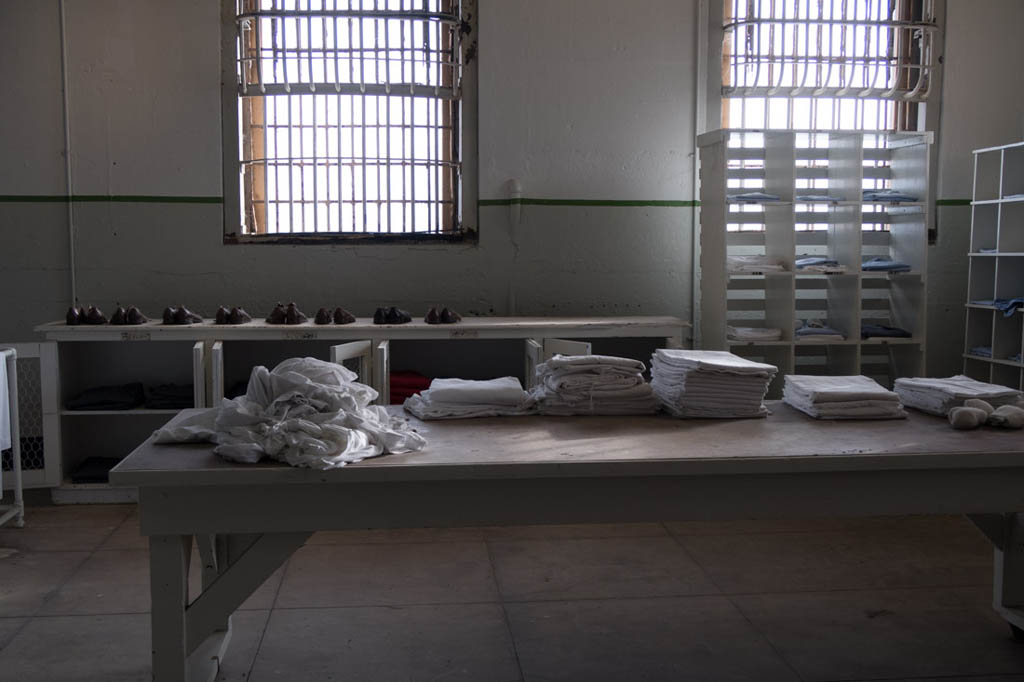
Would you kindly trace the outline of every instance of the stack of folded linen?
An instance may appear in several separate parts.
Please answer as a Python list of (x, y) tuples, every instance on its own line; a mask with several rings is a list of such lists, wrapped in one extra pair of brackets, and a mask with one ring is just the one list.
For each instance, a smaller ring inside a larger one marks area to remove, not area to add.
[(815, 418), (822, 419), (888, 419), (905, 418), (906, 414), (896, 393), (886, 389), (870, 378), (863, 376), (830, 376), (786, 375), (782, 401)]
[(432, 380), (429, 389), (412, 396), (404, 401), (404, 409), (423, 420), (430, 420), (506, 416), (521, 416), (533, 413), (532, 402), (517, 377), (503, 377), (489, 380), (468, 380), (455, 378), (437, 379)]
[(887, 203), (914, 202), (918, 201), (918, 196), (911, 194), (890, 189), (863, 189), (862, 196), (863, 201), (877, 203), (883, 202)]
[(954, 407), (962, 406), (965, 400), (975, 398), (983, 400), (995, 407), (1006, 405), (1017, 405), (1021, 399), (1021, 391), (1003, 386), (981, 382), (962, 375), (945, 378), (897, 378), (894, 383), (895, 390), (903, 405), (944, 417)]
[(770, 272), (781, 272), (785, 271), (784, 265), (777, 259), (764, 255), (729, 255), (726, 257), (727, 263), (727, 269), (730, 273), (743, 274), (754, 274)]
[(753, 327), (740, 327), (729, 325), (727, 327), (727, 335), (729, 340), (750, 342), (752, 343), (770, 341), (778, 341), (782, 339), (782, 330), (777, 328)]
[(796, 341), (809, 342), (833, 342), (845, 340), (845, 335), (841, 332), (828, 326), (824, 321), (816, 319), (810, 319), (803, 321), (797, 321), (795, 327), (794, 336)]
[(777, 372), (776, 366), (751, 361), (728, 352), (669, 349), (657, 349), (652, 359), (652, 377), (651, 386), (665, 408), (676, 417), (715, 418), (746, 418), (767, 416), (767, 410), (763, 402), (770, 382)]
[(847, 270), (846, 266), (841, 264), (836, 260), (827, 257), (808, 256), (799, 258), (795, 262), (796, 269), (806, 272), (822, 274), (845, 274)]
[(531, 391), (531, 396), (537, 403), (540, 414), (561, 416), (580, 415), (639, 415), (656, 413), (660, 405), (650, 385), (646, 383), (642, 374), (645, 369), (644, 363), (633, 359), (600, 355), (556, 355), (536, 367), (537, 384)]

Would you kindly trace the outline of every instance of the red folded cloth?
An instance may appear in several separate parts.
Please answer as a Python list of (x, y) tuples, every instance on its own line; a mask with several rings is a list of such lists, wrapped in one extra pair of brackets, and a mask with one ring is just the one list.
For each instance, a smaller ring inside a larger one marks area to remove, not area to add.
[(391, 373), (390, 378), (390, 385), (393, 392), (397, 388), (404, 388), (415, 389), (416, 391), (429, 389), (431, 379), (417, 372), (411, 371), (396, 371)]

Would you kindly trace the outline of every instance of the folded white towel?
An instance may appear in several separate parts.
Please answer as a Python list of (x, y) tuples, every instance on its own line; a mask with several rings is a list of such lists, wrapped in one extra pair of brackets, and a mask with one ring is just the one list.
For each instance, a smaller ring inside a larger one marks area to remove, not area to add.
[(525, 416), (534, 413), (532, 402), (524, 401), (518, 405), (496, 404), (472, 404), (440, 403), (433, 400), (429, 389), (404, 400), (403, 408), (423, 421), (432, 420), (459, 419), (486, 417), (498, 417)]
[(762, 376), (767, 375), (773, 375), (778, 371), (775, 366), (746, 359), (726, 351), (709, 351), (674, 349), (656, 349), (653, 361), (685, 369), (698, 369), (706, 371)]
[(727, 335), (729, 339), (740, 341), (777, 341), (782, 339), (782, 330), (777, 328), (746, 327), (729, 325), (727, 328)]
[(570, 356), (557, 354), (536, 367), (537, 376), (545, 375), (558, 372), (588, 372), (601, 373), (617, 370), (621, 372), (631, 374), (642, 373), (646, 368), (643, 362), (634, 359), (602, 355), (574, 355)]
[(575, 415), (626, 415), (649, 414), (657, 411), (659, 403), (651, 387), (643, 380), (644, 363), (635, 359), (598, 355), (563, 356), (557, 355), (536, 367), (537, 384), (530, 392), (541, 414), (562, 416)]
[(509, 376), (488, 380), (468, 380), (456, 378), (445, 378), (432, 380), (429, 388), (431, 399), (435, 404), (442, 403), (477, 405), (483, 404), (520, 406), (527, 398), (519, 378)]
[(902, 403), (906, 406), (941, 416), (945, 415), (954, 407), (962, 406), (965, 400), (975, 398), (984, 400), (995, 406), (1018, 404), (1021, 399), (1021, 391), (1003, 386), (981, 382), (962, 375), (946, 378), (900, 378), (895, 380), (894, 388)]
[(785, 390), (796, 396), (804, 397), (809, 403), (819, 403), (866, 400), (898, 402), (899, 398), (895, 393), (886, 389), (870, 378), (862, 375), (840, 376), (785, 375)]

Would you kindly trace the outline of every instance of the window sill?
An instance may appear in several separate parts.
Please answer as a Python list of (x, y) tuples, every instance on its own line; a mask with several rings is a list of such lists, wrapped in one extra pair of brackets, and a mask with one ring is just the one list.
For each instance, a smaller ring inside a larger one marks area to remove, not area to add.
[(477, 231), (464, 231), (464, 232), (445, 234), (407, 234), (354, 233), (338, 234), (302, 234), (240, 235), (236, 233), (224, 234), (223, 244), (305, 245), (368, 245), (391, 244), (463, 244), (476, 245), (479, 240)]

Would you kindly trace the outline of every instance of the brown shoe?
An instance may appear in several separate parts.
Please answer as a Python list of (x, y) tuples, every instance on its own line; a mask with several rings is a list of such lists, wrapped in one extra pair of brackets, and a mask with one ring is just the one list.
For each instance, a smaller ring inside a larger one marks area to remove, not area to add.
[(460, 322), (462, 319), (461, 315), (455, 311), (445, 307), (440, 314), (441, 323), (446, 324), (454, 324)]
[(252, 322), (252, 318), (243, 308), (233, 307), (230, 312), (228, 318), (228, 323), (235, 325)]
[(410, 322), (412, 319), (410, 314), (406, 310), (398, 309), (395, 305), (387, 309), (385, 319), (387, 324), (402, 324)]
[(75, 326), (82, 324), (83, 311), (81, 311), (75, 307), (71, 307), (67, 310), (65, 321), (66, 325)]
[(172, 307), (168, 307), (164, 309), (162, 317), (163, 319), (163, 324), (167, 325), (171, 325), (175, 324), (174, 317), (176, 312), (176, 308)]
[(340, 307), (336, 307), (333, 313), (333, 320), (335, 324), (343, 325), (353, 323), (357, 320), (351, 313)]
[(110, 319), (110, 324), (115, 325), (123, 325), (127, 324), (127, 313), (125, 309), (119, 305), (118, 305)]
[(140, 325), (148, 322), (148, 318), (135, 306), (130, 306), (127, 311), (126, 318), (126, 324), (131, 325)]
[(331, 314), (325, 307), (320, 307), (317, 312), (314, 319), (314, 323), (318, 325), (323, 325), (330, 324), (332, 320)]
[(94, 306), (90, 306), (83, 318), (83, 323), (90, 325), (99, 325), (106, 324), (108, 321), (107, 317), (97, 308)]
[(285, 313), (285, 323), (291, 325), (306, 323), (309, 319), (301, 312), (293, 302), (290, 302), (286, 308)]
[(173, 317), (173, 323), (177, 325), (183, 325), (202, 322), (203, 318), (189, 310), (183, 305), (179, 305), (175, 311)]
[(270, 324), (286, 324), (286, 312), (284, 307), (279, 301), (265, 320)]
[(229, 319), (230, 313), (226, 307), (220, 306), (217, 311), (215, 315), (215, 324), (222, 325), (229, 324)]
[(436, 307), (431, 307), (425, 316), (424, 321), (428, 324), (441, 324), (440, 314)]

